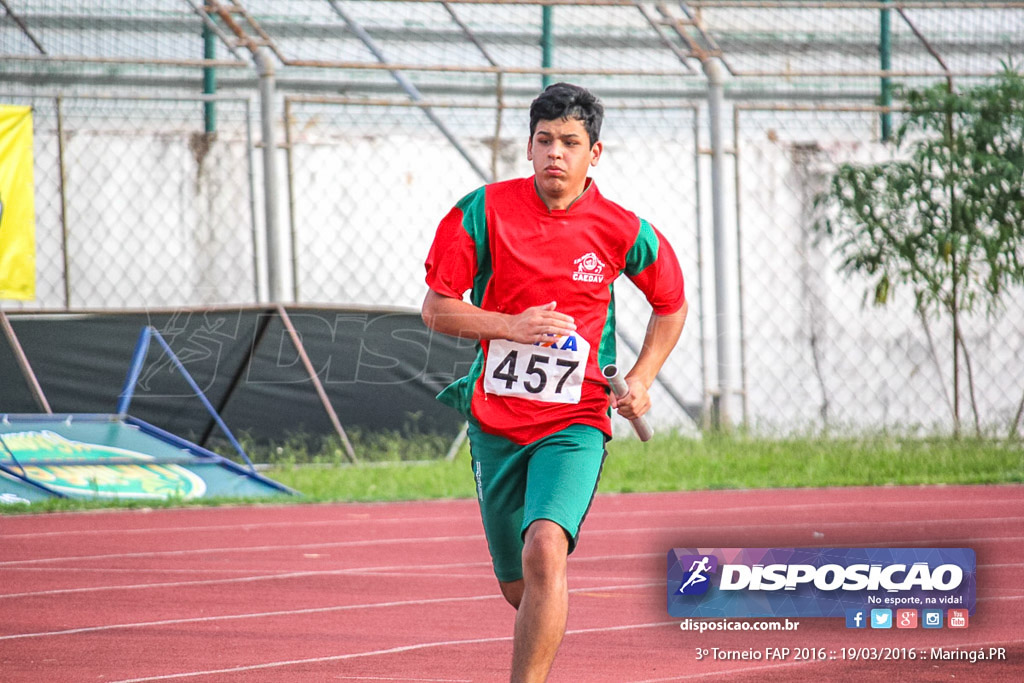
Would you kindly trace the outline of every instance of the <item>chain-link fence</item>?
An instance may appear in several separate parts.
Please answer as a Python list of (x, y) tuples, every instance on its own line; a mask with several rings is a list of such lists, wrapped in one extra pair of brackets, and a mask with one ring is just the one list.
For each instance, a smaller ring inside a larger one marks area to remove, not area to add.
[(218, 100), (219, 125), (216, 134), (205, 133), (203, 100), (5, 95), (4, 103), (32, 106), (35, 144), (36, 182), (37, 297), (32, 308), (124, 308), (254, 301), (257, 294), (256, 222), (251, 125), (248, 100)]
[[(604, 158), (593, 173), (604, 194), (651, 221), (671, 240), (683, 264), (691, 310), (687, 330), (655, 390), (655, 422), (685, 428), (707, 421), (722, 395), (737, 398), (733, 419), (759, 430), (901, 428), (950, 429), (954, 402), (950, 322), (919, 317), (908, 292), (883, 309), (864, 303), (865, 283), (838, 275), (838, 256), (812, 234), (814, 196), (837, 162), (884, 159), (896, 111), (876, 106), (894, 95), (893, 82), (917, 87), (954, 77), (957, 85), (973, 83), (1020, 57), (1024, 2), (803, 2), (724, 0), (672, 3), (612, 1), (564, 2), (238, 0), (200, 3), (40, 2), (20, 3), (0, 19), (0, 104), (31, 104), (35, 123), (37, 300), (3, 303), (5, 309), (69, 309), (265, 303), (276, 294), (270, 252), (287, 272), (282, 302), (418, 307), (424, 294), (423, 261), (438, 221), (461, 196), (487, 181), (526, 175), (527, 106), (546, 81), (573, 80), (594, 89), (607, 103)], [(1024, 382), (1024, 298), (1013, 291), (999, 317), (970, 316), (962, 326), (969, 357), (959, 391), (961, 420), (1002, 428), (1018, 421)], [(630, 362), (643, 338), (647, 308), (634, 287), (617, 288), (621, 363)], [(709, 62), (724, 65), (724, 109), (709, 108)], [(739, 334), (720, 344), (725, 322), (715, 290), (721, 284)], [(719, 376), (720, 353), (735, 372), (727, 383)], [(723, 126), (725, 149), (715, 149), (711, 126)], [(251, 61), (256, 52), (270, 57), (262, 67)], [(265, 154), (278, 161), (274, 177)], [(279, 187), (279, 204), (266, 190)]]
[(960, 318), (965, 350), (960, 360), (959, 411), (954, 409), (952, 319), (919, 313), (911, 288), (899, 289), (884, 308), (874, 304), (874, 288), (864, 277), (839, 275), (840, 259), (831, 243), (812, 231), (817, 217), (815, 200), (841, 162), (875, 163), (893, 158), (891, 148), (876, 141), (880, 109), (873, 107), (855, 109), (823, 105), (812, 109), (753, 107), (736, 110), (736, 210), (739, 226), (744, 319), (743, 344), (747, 418), (757, 427), (790, 428), (794, 425), (844, 429), (885, 425), (930, 431), (951, 425), (956, 411), (966, 426), (1003, 430), (1017, 419), (1024, 383), (1024, 301), (1019, 290), (1004, 293), (1004, 307), (991, 317), (979, 312)]

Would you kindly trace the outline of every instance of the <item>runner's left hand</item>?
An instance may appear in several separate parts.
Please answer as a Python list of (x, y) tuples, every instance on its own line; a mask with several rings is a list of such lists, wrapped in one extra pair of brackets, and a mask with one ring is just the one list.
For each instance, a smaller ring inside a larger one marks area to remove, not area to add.
[(623, 417), (631, 420), (642, 416), (651, 408), (651, 401), (647, 388), (641, 380), (627, 376), (625, 380), (629, 390), (627, 394), (621, 397), (611, 396), (613, 408)]

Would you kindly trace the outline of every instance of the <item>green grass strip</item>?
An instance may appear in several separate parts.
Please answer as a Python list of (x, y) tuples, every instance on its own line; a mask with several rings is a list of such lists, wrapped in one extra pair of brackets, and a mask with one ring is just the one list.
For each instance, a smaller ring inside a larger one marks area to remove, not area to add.
[[(945, 484), (949, 485), (1021, 483), (1024, 479), (1024, 448), (1020, 442), (940, 438), (913, 438), (878, 436), (834, 439), (814, 438), (770, 439), (712, 436), (696, 439), (661, 434), (645, 445), (631, 438), (611, 441), (599, 489), (604, 493), (736, 489)], [(297, 464), (287, 451), (280, 453), (280, 463), (262, 472), (273, 479), (303, 493), (302, 497), (245, 500), (233, 499), (201, 499), (196, 501), (138, 502), (63, 500), (21, 505), (0, 506), (0, 513), (35, 512), (111, 507), (165, 507), (251, 503), (388, 501), (471, 497), (475, 495), (468, 448), (464, 448), (453, 461), (401, 462), (349, 465), (338, 462), (337, 454), (329, 454), (316, 464)], [(401, 460), (402, 447), (392, 444), (387, 448)]]

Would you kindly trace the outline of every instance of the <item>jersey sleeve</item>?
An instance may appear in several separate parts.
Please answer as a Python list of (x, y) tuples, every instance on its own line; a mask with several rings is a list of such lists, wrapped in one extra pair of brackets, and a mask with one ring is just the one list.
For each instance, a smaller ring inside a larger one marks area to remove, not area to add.
[(678, 260), (674, 251), (666, 238), (645, 220), (641, 219), (637, 237), (626, 258), (625, 274), (632, 280), (645, 295), (655, 314), (666, 315), (677, 312), (685, 302), (684, 280)]
[(426, 260), (426, 284), (436, 293), (461, 300), (464, 294), (473, 287), (478, 268), (480, 246), (478, 240), (481, 232), (475, 224), (482, 218), (483, 188), (461, 199), (440, 222)]

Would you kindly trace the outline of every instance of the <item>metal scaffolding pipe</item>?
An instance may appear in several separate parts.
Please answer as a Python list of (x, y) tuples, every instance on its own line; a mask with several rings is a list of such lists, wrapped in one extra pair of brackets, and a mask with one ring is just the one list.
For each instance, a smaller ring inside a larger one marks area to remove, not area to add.
[(730, 277), (732, 261), (729, 257), (730, 247), (725, 218), (724, 159), (725, 155), (723, 133), (723, 68), (717, 58), (704, 60), (702, 66), (708, 79), (708, 103), (711, 150), (711, 186), (717, 343), (716, 348), (717, 362), (716, 421), (718, 428), (727, 429), (731, 424), (732, 413), (731, 406), (733, 392), (731, 355), (735, 345), (733, 340)]
[(272, 59), (265, 48), (261, 48), (253, 52), (259, 79), (260, 110), (262, 138), (265, 222), (267, 257), (268, 291), (270, 303), (283, 303), (287, 293), (292, 291), (291, 284), (292, 278), (287, 265), (291, 263), (288, 236), (279, 218), (279, 204), (277, 162), (277, 147), (275, 129), (275, 106), (276, 102), (275, 71)]
[[(542, 56), (542, 68), (547, 69), (552, 68), (554, 47), (553, 28), (553, 10), (551, 6), (546, 5), (542, 7), (542, 34), (541, 38)], [(545, 89), (553, 82), (550, 73), (544, 73), (542, 76), (542, 88)]]
[[(884, 72), (888, 72), (891, 67), (891, 40), (890, 9), (881, 9), (880, 14), (880, 37), (879, 41), (880, 69)], [(890, 107), (892, 103), (892, 85), (891, 78), (887, 75), (880, 78), (880, 104), (885, 107)], [(881, 116), (881, 140), (887, 142), (891, 139), (892, 132), (892, 113), (886, 110)]]
[(16, 362), (36, 404), (46, 413), (53, 413), (50, 405), (19, 340), (5, 313), (0, 309), (0, 328), (7, 340)]
[[(217, 37), (205, 23), (202, 29), (203, 46), (204, 50), (203, 56), (205, 60), (212, 60), (216, 58), (216, 51)], [(208, 134), (215, 133), (217, 129), (216, 110), (216, 101), (204, 101), (204, 131)], [(215, 95), (217, 90), (216, 79), (216, 69), (211, 66), (203, 67), (203, 95)]]
[[(430, 107), (421, 104), (420, 109), (468, 163), (481, 179), (486, 183), (492, 182), (492, 176), (478, 164), (464, 147), (458, 139), (437, 116)], [(348, 27), (381, 64), (388, 64), (387, 58), (366, 30), (340, 7), (338, 3), (331, 0), (330, 4), (334, 10), (345, 22)], [(389, 68), (392, 77), (414, 102), (421, 103), (424, 98), (414, 84), (397, 68)]]

